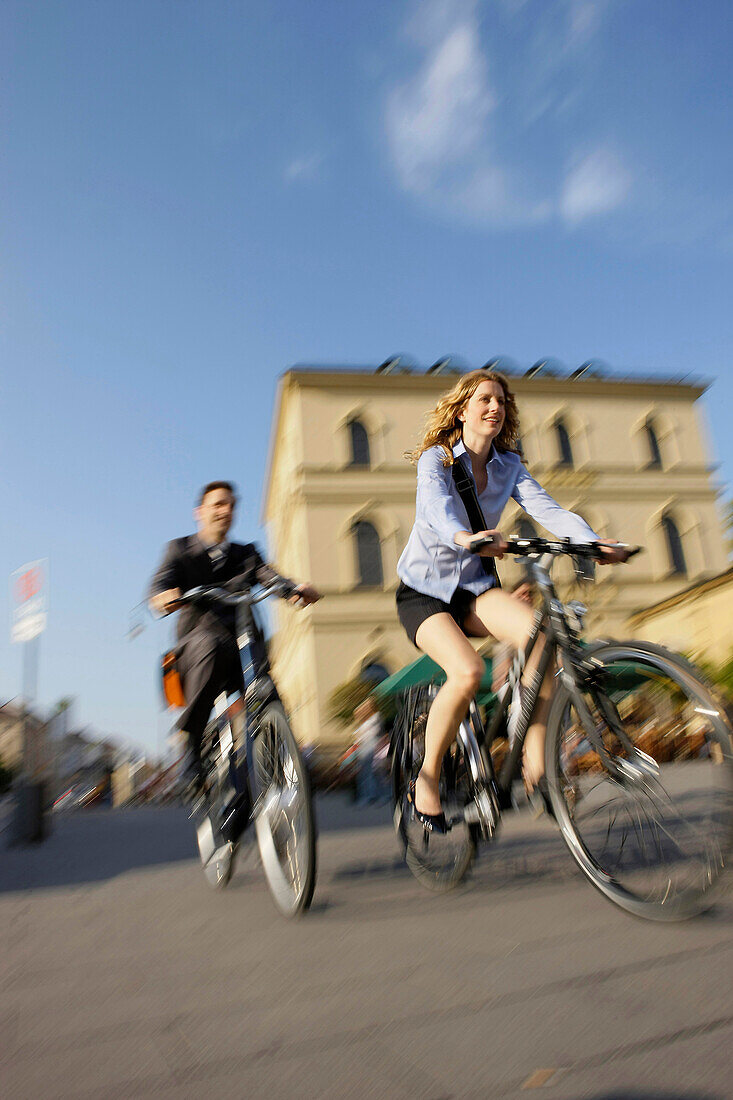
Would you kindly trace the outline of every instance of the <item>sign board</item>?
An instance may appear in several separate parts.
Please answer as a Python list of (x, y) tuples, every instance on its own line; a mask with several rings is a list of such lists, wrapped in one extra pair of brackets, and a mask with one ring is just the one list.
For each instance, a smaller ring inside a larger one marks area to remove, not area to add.
[(46, 626), (48, 594), (48, 562), (46, 558), (25, 565), (11, 574), (10, 582), (11, 622), (11, 642), (16, 643), (28, 642), (42, 633)]

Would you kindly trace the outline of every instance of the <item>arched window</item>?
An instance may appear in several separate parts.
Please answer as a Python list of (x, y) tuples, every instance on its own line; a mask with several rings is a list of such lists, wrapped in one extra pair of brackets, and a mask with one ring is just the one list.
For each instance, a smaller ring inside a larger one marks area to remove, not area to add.
[(349, 426), (351, 449), (351, 456), (350, 465), (355, 466), (370, 466), (370, 451), (368, 434), (363, 424), (359, 420), (355, 419), (349, 422)]
[(661, 522), (665, 537), (671, 573), (674, 575), (687, 576), (687, 567), (681, 537), (677, 525), (669, 515), (664, 515)]
[(380, 663), (376, 662), (368, 662), (362, 668), (360, 674), (360, 679), (376, 687), (379, 684), (389, 677), (389, 671)]
[(555, 424), (559, 455), (559, 464), (565, 466), (572, 467), (574, 463), (572, 449), (569, 434), (563, 420), (559, 419)]
[(372, 524), (365, 521), (359, 521), (353, 525), (352, 530), (356, 543), (358, 567), (358, 587), (381, 587), (383, 583), (383, 573), (380, 541), (378, 533)]
[(651, 468), (661, 468), (662, 462), (658, 440), (654, 426), (650, 420), (646, 422), (645, 429), (649, 451), (649, 459), (648, 466)]

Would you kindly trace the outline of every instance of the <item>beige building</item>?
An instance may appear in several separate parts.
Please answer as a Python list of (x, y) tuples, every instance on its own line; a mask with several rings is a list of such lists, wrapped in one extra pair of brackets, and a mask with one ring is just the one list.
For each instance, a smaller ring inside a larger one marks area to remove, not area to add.
[(7, 767), (15, 771), (24, 769), (32, 776), (41, 777), (47, 772), (50, 764), (50, 748), (48, 742), (48, 725), (33, 711), (28, 711), (20, 704), (11, 701), (0, 707), (0, 760)]
[(692, 658), (717, 666), (733, 656), (733, 567), (720, 574), (701, 579), (671, 596), (641, 610), (631, 617), (630, 624), (635, 632), (651, 641), (685, 653)]
[[(419, 441), (425, 416), (456, 379), (452, 372), (295, 369), (281, 377), (273, 421), (263, 508), (272, 559), (288, 575), (311, 579), (326, 597), (317, 605), (297, 614), (280, 603), (273, 652), (274, 672), (300, 738), (335, 748), (344, 742), (345, 733), (327, 719), (327, 700), (334, 687), (374, 666), (392, 673), (419, 655), (402, 631), (395, 614), (396, 565), (415, 518), (415, 469), (402, 455)], [(510, 378), (519, 403), (522, 444), (529, 470), (562, 505), (580, 513), (602, 535), (645, 546), (648, 551), (624, 567), (598, 569), (598, 584), (579, 593), (590, 607), (588, 634), (628, 635), (628, 618), (640, 608), (665, 600), (696, 581), (723, 572), (728, 564), (717, 508), (700, 399), (705, 386), (681, 382), (590, 376), (569, 378), (540, 374)], [(525, 515), (511, 501), (500, 526), (505, 535), (520, 531)], [(573, 574), (568, 561), (557, 565), (561, 595), (569, 594)], [(505, 586), (519, 577), (519, 566), (508, 560), (498, 565)]]

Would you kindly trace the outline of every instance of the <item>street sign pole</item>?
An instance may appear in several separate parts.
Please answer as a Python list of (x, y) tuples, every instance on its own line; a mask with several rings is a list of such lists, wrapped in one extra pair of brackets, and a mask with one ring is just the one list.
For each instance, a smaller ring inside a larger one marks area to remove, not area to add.
[(48, 562), (42, 560), (29, 563), (11, 574), (11, 642), (22, 644), (22, 734), (21, 773), (16, 784), (16, 800), (11, 832), (11, 843), (24, 844), (41, 841), (47, 834), (44, 812), (45, 788), (43, 771), (44, 765), (40, 733), (34, 729), (33, 710), (37, 694), (40, 635), (46, 627), (48, 592)]
[(22, 673), (23, 719), (23, 743), (22, 766), (25, 779), (30, 782), (36, 777), (40, 765), (38, 747), (35, 743), (32, 726), (32, 714), (37, 695), (40, 635), (22, 643), (23, 654), (22, 659), (23, 666)]

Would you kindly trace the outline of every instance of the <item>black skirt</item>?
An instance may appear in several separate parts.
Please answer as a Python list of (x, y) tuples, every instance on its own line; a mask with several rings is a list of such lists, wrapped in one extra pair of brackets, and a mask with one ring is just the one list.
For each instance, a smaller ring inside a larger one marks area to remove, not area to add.
[(401, 624), (414, 645), (417, 630), (426, 619), (438, 613), (448, 613), (461, 628), (473, 606), (476, 596), (467, 590), (459, 587), (453, 595), (449, 603), (417, 591), (406, 585), (401, 581), (396, 593), (397, 614)]

